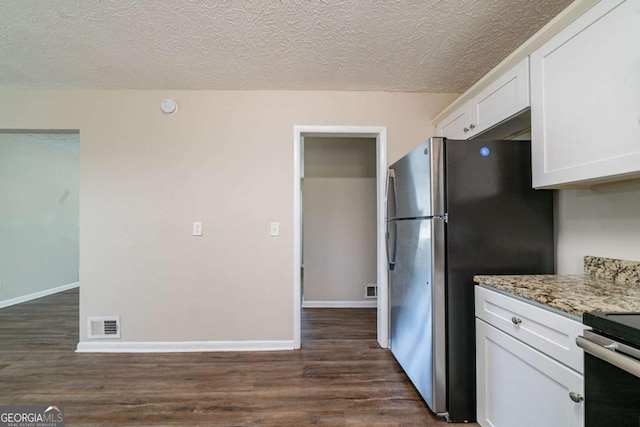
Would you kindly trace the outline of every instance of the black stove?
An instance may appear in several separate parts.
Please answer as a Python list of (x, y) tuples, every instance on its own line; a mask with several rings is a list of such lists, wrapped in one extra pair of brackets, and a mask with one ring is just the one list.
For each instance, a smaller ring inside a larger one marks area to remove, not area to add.
[(632, 312), (592, 312), (583, 314), (583, 324), (589, 326), (612, 339), (621, 340), (635, 347), (640, 347), (640, 313)]
[(593, 329), (584, 331), (584, 335), (577, 338), (576, 342), (584, 351), (584, 381), (585, 427), (615, 426), (620, 427), (640, 427), (640, 313), (591, 312), (583, 314), (583, 323)]

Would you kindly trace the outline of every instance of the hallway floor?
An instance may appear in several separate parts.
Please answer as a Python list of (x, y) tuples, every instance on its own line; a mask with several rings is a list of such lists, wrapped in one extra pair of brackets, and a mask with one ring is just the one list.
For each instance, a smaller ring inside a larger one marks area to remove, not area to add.
[(175, 425), (190, 426), (299, 426), (315, 425), (336, 426), (444, 426), (430, 412), (389, 352), (378, 347), (375, 337), (376, 309), (303, 309), (303, 348), (297, 351), (145, 354), (74, 354), (78, 333), (78, 293), (77, 289), (0, 310), (0, 405), (56, 405), (64, 407), (66, 426), (124, 425), (151, 426)]

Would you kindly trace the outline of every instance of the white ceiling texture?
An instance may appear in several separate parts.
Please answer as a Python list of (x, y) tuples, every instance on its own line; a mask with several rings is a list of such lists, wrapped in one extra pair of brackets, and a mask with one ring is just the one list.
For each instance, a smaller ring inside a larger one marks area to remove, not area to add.
[(193, 0), (4, 0), (0, 2), (0, 88), (51, 89), (266, 89), (419, 91), (424, 92), (463, 92), (569, 4), (570, 0), (246, 0), (213, 1)]

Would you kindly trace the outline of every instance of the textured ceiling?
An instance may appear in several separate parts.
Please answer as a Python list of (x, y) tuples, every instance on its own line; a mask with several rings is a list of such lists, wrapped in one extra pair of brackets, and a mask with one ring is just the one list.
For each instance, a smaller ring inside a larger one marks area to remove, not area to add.
[(426, 1), (374, 0), (262, 0), (230, 1), (166, 0), (160, 1), (110, 0), (5, 0), (0, 3), (0, 88), (68, 89), (271, 89), (463, 92), (569, 4), (570, 0), (437, 0)]

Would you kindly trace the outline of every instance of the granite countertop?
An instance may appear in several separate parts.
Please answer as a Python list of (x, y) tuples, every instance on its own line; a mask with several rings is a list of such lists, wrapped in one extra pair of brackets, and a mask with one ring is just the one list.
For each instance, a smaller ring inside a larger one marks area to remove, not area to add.
[(611, 312), (640, 312), (640, 285), (632, 283), (622, 283), (610, 280), (599, 279), (589, 275), (504, 275), (500, 276), (484, 275), (474, 276), (474, 281), (486, 287), (491, 288), (517, 296), (543, 305), (581, 319), (584, 312), (600, 311)]

